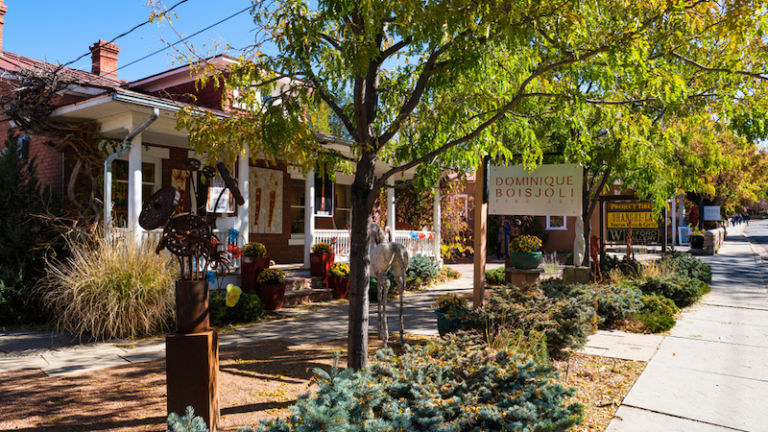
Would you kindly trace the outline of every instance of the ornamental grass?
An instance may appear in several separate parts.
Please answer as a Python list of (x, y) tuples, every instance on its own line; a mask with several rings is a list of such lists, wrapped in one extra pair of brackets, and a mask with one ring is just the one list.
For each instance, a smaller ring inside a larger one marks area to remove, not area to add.
[(179, 273), (171, 255), (166, 253), (159, 255), (155, 253), (156, 242), (143, 241), (139, 244), (123, 239), (106, 240), (103, 235), (95, 234), (90, 238), (67, 241), (70, 255), (66, 260), (49, 262), (46, 276), (39, 286), (44, 303), (51, 312), (53, 321), (58, 329), (82, 336), (88, 335), (101, 340), (120, 338), (134, 339), (165, 332), (171, 328), (174, 315), (174, 283)]

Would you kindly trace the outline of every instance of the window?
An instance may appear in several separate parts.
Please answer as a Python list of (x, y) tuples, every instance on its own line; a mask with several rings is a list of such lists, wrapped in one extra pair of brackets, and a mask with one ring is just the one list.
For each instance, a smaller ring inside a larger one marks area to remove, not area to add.
[(546, 216), (546, 230), (567, 230), (566, 216)]
[(346, 229), (347, 226), (351, 224), (351, 185), (343, 185), (337, 184), (335, 187), (335, 206), (334, 222), (336, 229)]
[[(127, 221), (128, 180), (128, 161), (124, 160), (116, 160), (113, 164), (113, 204), (114, 208), (113, 215), (115, 227), (127, 227)], [(159, 187), (159, 180), (157, 163), (151, 162), (142, 162), (141, 170), (142, 174), (142, 205)]]
[(315, 178), (315, 215), (320, 216), (333, 216), (333, 211), (334, 205), (333, 201), (334, 193), (334, 183), (330, 179), (317, 176)]
[(290, 179), (290, 195), (289, 199), (290, 205), (291, 227), (291, 234), (304, 234), (305, 204), (305, 179)]

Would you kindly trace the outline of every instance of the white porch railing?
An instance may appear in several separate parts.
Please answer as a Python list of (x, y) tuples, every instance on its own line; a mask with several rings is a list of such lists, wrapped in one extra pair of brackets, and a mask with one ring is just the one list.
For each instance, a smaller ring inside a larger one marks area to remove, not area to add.
[[(403, 244), (411, 256), (418, 254), (435, 257), (435, 251), (439, 250), (435, 238), (434, 233), (422, 231), (406, 231), (400, 230), (394, 232), (393, 241)], [(330, 244), (338, 260), (345, 261), (349, 260), (350, 246), (350, 235), (349, 231), (343, 230), (315, 230), (314, 235), (315, 243), (324, 242)]]
[[(214, 230), (213, 232), (218, 241), (218, 249), (226, 251), (230, 243), (229, 236), (227, 231)], [(156, 244), (162, 236), (163, 231), (161, 228), (156, 230), (146, 231), (142, 231), (142, 240), (148, 241), (151, 244)], [(240, 258), (232, 259), (228, 252), (227, 253), (230, 259), (230, 264), (227, 269), (227, 273), (237, 272), (240, 266)], [(112, 235), (117, 238), (124, 238), (129, 231), (125, 228), (114, 227), (111, 231)]]

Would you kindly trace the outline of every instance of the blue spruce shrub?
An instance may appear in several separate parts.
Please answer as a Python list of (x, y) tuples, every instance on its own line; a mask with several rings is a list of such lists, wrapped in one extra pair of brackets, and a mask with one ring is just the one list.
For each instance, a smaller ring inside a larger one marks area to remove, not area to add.
[(440, 269), (439, 263), (435, 258), (421, 254), (417, 254), (410, 258), (408, 265), (407, 273), (407, 277), (418, 278), (425, 282), (430, 280), (433, 277), (437, 275)]
[(293, 414), (287, 419), (261, 421), (256, 430), (260, 432), (363, 431), (497, 431), (506, 430), (538, 432), (568, 430), (582, 421), (582, 407), (576, 403), (565, 404), (574, 391), (552, 381), (555, 376), (552, 368), (535, 364), (531, 359), (507, 350), (489, 350), (482, 338), (464, 333), (432, 341), (422, 348), (406, 347), (404, 355), (396, 355), (390, 350), (380, 350), (371, 366), (367, 370), (358, 371), (333, 369), (331, 374), (316, 369), (316, 376), (319, 387), (314, 394), (302, 396), (292, 408)]

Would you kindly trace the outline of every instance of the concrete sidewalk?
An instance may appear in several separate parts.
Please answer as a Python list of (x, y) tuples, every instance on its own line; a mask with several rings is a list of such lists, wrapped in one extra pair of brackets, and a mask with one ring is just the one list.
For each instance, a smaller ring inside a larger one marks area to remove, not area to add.
[(768, 431), (768, 421), (765, 417), (765, 408), (768, 401), (768, 299), (760, 257), (754, 253), (746, 235), (739, 235), (732, 230), (718, 255), (703, 258), (712, 265), (713, 273), (712, 292), (704, 297), (698, 304), (684, 312), (676, 325), (665, 339), (625, 399), (608, 428), (607, 432), (663, 431), (667, 432)]
[[(0, 332), (0, 372), (31, 368), (38, 368), (50, 376), (77, 374), (99, 369), (164, 358), (165, 354), (164, 338), (159, 338), (138, 342), (110, 342), (88, 343), (71, 336), (47, 332), (19, 331)], [(347, 337), (348, 323), (348, 302), (319, 305), (293, 318), (255, 323), (236, 327), (231, 331), (220, 333), (219, 344), (221, 349), (279, 339), (293, 344), (316, 343), (341, 339)], [(404, 324), (407, 334), (437, 335), (436, 319), (430, 307), (433, 300), (442, 294), (472, 292), (472, 264), (460, 264), (451, 266), (463, 274), (460, 278), (414, 294), (406, 294), (404, 310)], [(398, 309), (395, 300), (388, 303), (389, 330), (392, 334), (398, 331)], [(377, 328), (377, 307), (374, 302), (370, 308), (369, 328), (374, 332)]]

